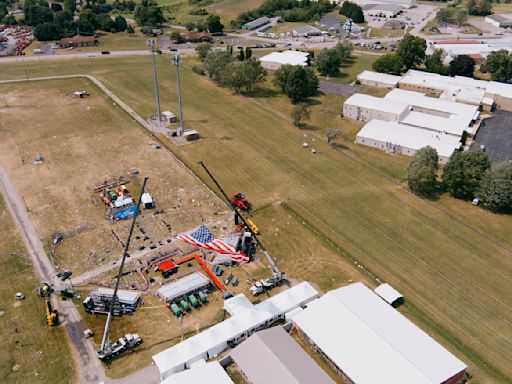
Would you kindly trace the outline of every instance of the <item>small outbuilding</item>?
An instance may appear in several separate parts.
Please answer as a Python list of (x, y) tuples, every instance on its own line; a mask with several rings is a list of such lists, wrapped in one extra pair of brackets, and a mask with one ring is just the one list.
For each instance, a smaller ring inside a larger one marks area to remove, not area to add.
[(162, 116), (166, 122), (171, 123), (177, 123), (178, 120), (176, 115), (173, 112), (169, 111), (163, 111), (162, 114)]
[(508, 28), (512, 27), (512, 20), (511, 18), (506, 16), (507, 15), (496, 14), (492, 14), (485, 17), (485, 22), (486, 22), (496, 27), (504, 28)]
[(141, 198), (141, 202), (143, 205), (144, 209), (151, 209), (155, 208), (156, 205), (154, 200), (150, 193), (146, 192), (142, 194)]
[(265, 25), (270, 23), (270, 18), (264, 16), (247, 23), (243, 24), (241, 28), (247, 30), (253, 30), (261, 27)]
[(374, 292), (389, 304), (396, 308), (403, 303), (404, 299), (402, 294), (385, 282), (375, 289)]

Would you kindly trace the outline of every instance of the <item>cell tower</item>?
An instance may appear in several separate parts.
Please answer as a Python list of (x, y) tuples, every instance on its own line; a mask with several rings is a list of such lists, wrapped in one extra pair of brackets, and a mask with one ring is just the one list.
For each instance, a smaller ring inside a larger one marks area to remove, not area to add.
[(156, 70), (155, 55), (156, 39), (147, 39), (146, 44), (150, 47), (151, 51), (153, 68), (154, 86), (155, 90), (155, 94), (157, 113), (157, 120), (161, 122), (161, 118), (160, 99), (158, 85), (157, 74)]
[(183, 117), (182, 102), (180, 85), (179, 68), (181, 64), (181, 59), (179, 54), (178, 53), (173, 56), (173, 60), (174, 64), (176, 67), (177, 87), (178, 91), (179, 111), (180, 117), (180, 126), (177, 132), (177, 136), (183, 136), (184, 130), (184, 122)]

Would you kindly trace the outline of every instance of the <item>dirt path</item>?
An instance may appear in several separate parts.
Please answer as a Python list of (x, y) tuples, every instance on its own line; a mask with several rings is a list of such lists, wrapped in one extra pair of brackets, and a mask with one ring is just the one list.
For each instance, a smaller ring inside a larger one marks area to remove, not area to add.
[[(16, 190), (2, 164), (0, 162), (0, 192), (4, 198), (31, 259), (33, 265), (41, 280), (53, 284), (56, 290), (64, 288), (62, 282), (55, 276), (55, 269), (48, 257), (33, 224), (30, 219), (24, 202)], [(97, 358), (92, 344), (83, 339), (84, 326), (79, 313), (74, 304), (68, 301), (58, 301), (54, 299), (53, 304), (58, 310), (70, 341), (74, 347), (72, 351), (76, 364), (78, 378), (80, 383), (96, 383), (104, 381), (104, 373), (101, 364)]]

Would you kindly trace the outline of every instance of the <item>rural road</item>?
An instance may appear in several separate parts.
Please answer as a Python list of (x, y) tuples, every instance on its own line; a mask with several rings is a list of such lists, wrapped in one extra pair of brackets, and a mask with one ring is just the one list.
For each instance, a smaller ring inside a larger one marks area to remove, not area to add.
[[(65, 287), (55, 274), (55, 269), (48, 257), (41, 241), (28, 215), (27, 209), (21, 197), (16, 190), (2, 164), (0, 164), (0, 191), (12, 216), (30, 257), (35, 270), (42, 280), (51, 284), (58, 290)], [(70, 341), (74, 347), (72, 352), (76, 362), (78, 376), (80, 383), (89, 384), (104, 381), (103, 369), (100, 362), (97, 358), (92, 344), (83, 339), (83, 333), (85, 329), (78, 311), (74, 304), (70, 301), (58, 301), (54, 298), (52, 302), (58, 310)]]

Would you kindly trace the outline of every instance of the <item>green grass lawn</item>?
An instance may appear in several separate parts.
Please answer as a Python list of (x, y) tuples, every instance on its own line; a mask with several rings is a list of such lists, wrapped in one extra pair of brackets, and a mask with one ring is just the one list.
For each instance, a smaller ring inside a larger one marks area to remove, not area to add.
[[(370, 284), (372, 275), (393, 285), (406, 296), (406, 303), (401, 310), (469, 364), (474, 383), (511, 383), (512, 297), (510, 290), (512, 279), (512, 217), (491, 214), (466, 202), (457, 201), (444, 196), (436, 203), (420, 199), (408, 192), (404, 180), (407, 157), (389, 156), (380, 151), (352, 144), (359, 124), (338, 117), (344, 99), (331, 96), (319, 96), (312, 100), (312, 117), (305, 131), (293, 127), (289, 115), (292, 107), (286, 98), (271, 88), (251, 98), (233, 95), (190, 71), (191, 63), (185, 59), (182, 75), (182, 90), (186, 126), (200, 130), (204, 141), (172, 150), (201, 177), (207, 179), (196, 162), (203, 159), (229, 193), (240, 190), (246, 193), (256, 207), (273, 207), (255, 211), (255, 221), (265, 232), (262, 239), (293, 279), (308, 279), (324, 289), (344, 284), (350, 275), (345, 268), (364, 271)], [(144, 117), (154, 110), (150, 58), (104, 59), (100, 60), (53, 62), (41, 67), (31, 64), (1, 66), (4, 78), (64, 73), (93, 73)], [(165, 109), (177, 110), (175, 75), (164, 56), (158, 58), (162, 104)], [(344, 137), (335, 150), (324, 143), (323, 131), (326, 127), (340, 128)], [(346, 82), (362, 69), (369, 67), (371, 59), (362, 57), (343, 71), (349, 73)], [(315, 240), (316, 247), (309, 246), (307, 253), (294, 243), (293, 238)], [(302, 148), (304, 135), (316, 154)], [(283, 247), (281, 233), (288, 233), (288, 247)], [(331, 250), (335, 256), (324, 257), (325, 252), (321, 245)]]
[[(46, 325), (45, 313), (43, 300), (38, 297), (35, 291), (40, 282), (35, 277), (24, 248), (16, 232), (14, 224), (0, 196), (0, 350), (0, 381), (4, 384), (15, 384), (40, 382), (65, 384), (74, 382), (74, 367), (66, 337), (62, 327), (50, 328)], [(16, 292), (22, 292), (27, 298), (22, 301), (17, 301), (13, 298)]]
[(221, 0), (210, 5), (205, 8), (210, 13), (215, 14), (220, 16), (222, 21), (227, 28), (229, 22), (235, 19), (240, 13), (255, 9), (261, 5), (265, 0)]

